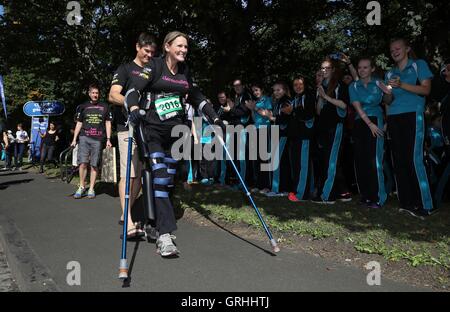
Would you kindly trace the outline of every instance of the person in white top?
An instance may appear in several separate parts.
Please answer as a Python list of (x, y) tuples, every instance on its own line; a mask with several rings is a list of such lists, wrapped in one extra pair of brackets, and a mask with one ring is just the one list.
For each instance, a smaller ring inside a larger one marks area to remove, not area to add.
[(23, 128), (22, 124), (20, 122), (17, 126), (16, 137), (15, 154), (14, 152), (15, 158), (15, 169), (17, 170), (21, 170), (22, 164), (22, 160), (25, 149), (26, 146), (29, 141), (29, 137), (27, 133)]

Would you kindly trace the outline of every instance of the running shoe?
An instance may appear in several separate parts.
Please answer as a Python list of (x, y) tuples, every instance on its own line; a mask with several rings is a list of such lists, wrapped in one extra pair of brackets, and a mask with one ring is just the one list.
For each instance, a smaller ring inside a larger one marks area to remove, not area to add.
[(94, 199), (96, 196), (95, 191), (91, 189), (89, 189), (87, 195), (88, 198), (90, 199)]
[(335, 204), (335, 201), (329, 200), (323, 200), (321, 196), (318, 196), (311, 200), (313, 203), (325, 205), (331, 205)]
[(163, 257), (168, 257), (177, 255), (179, 252), (174, 243), (173, 244), (173, 239), (176, 239), (176, 237), (172, 235), (167, 233), (167, 234), (160, 235), (156, 243), (157, 245), (157, 253), (159, 254)]
[(82, 197), (85, 192), (85, 188), (81, 186), (80, 186), (74, 194), (73, 196), (75, 199), (79, 199), (82, 198)]
[(296, 194), (292, 192), (290, 193), (289, 193), (288, 197), (289, 201), (294, 202), (300, 202), (301, 200), (297, 198)]
[(382, 208), (382, 206), (375, 202), (369, 202), (368, 204), (367, 202), (367, 207), (373, 209), (378, 209)]
[(347, 192), (347, 193), (340, 194), (337, 199), (338, 200), (342, 202), (348, 202), (352, 201), (352, 198), (351, 193)]

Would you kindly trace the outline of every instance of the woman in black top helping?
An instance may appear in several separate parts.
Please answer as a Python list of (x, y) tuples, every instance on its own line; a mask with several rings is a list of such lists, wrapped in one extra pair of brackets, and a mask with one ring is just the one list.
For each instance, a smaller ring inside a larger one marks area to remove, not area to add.
[[(211, 122), (224, 129), (224, 125), (198, 88), (194, 87), (188, 68), (184, 63), (188, 49), (188, 36), (179, 32), (171, 32), (165, 38), (163, 45), (164, 53), (163, 57), (153, 58), (148, 65), (151, 69), (151, 78), (142, 91), (132, 87), (128, 93), (125, 101), (130, 113), (130, 122), (135, 125), (141, 123), (144, 130), (145, 142), (150, 158), (150, 162), (152, 166), (154, 201), (156, 220), (156, 228), (160, 235), (157, 241), (158, 252), (162, 257), (173, 256), (179, 253), (172, 240), (174, 237), (170, 234), (177, 229), (175, 216), (169, 193), (173, 187), (177, 161), (172, 158), (171, 151), (172, 144), (180, 138), (170, 136), (173, 127), (184, 123), (185, 119), (184, 100), (187, 95), (187, 102), (207, 116)], [(142, 116), (139, 109), (145, 109), (146, 114)]]
[[(43, 133), (39, 132), (39, 135), (42, 139), (42, 150), (40, 160), (40, 173), (44, 173), (44, 164), (46, 160), (50, 161), (54, 161), (53, 158), (54, 150), (55, 152), (56, 143), (59, 139), (58, 135), (57, 137), (57, 132), (56, 127), (54, 122), (50, 122), (49, 125), (48, 129)], [(54, 162), (55, 164), (56, 166), (56, 162)]]

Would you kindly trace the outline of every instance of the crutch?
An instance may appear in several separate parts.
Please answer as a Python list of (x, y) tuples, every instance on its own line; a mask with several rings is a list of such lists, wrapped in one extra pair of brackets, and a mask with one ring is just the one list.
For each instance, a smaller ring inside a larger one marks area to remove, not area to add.
[[(251, 203), (253, 208), (255, 211), (268, 237), (269, 238), (272, 249), (277, 254), (280, 250), (275, 239), (274, 238), (269, 228), (264, 220), (249, 191), (233, 160), (225, 143), (223, 140), (222, 136), (216, 133), (217, 136), (220, 142), (229, 158), (234, 169), (241, 183), (244, 188), (245, 192)], [(210, 127), (211, 126), (212, 126), (210, 122), (206, 116), (205, 118), (208, 123)]]
[(125, 195), (124, 218), (123, 230), (122, 241), (122, 250), (119, 268), (119, 278), (124, 280), (128, 278), (128, 266), (126, 254), (127, 250), (127, 236), (128, 216), (130, 197), (130, 179), (132, 155), (133, 139), (134, 129), (130, 122), (128, 124), (128, 146), (127, 157), (126, 178)]

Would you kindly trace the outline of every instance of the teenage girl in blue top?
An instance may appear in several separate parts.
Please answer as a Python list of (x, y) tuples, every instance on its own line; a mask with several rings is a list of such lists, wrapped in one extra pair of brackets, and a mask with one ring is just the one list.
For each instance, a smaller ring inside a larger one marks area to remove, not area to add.
[(254, 124), (257, 130), (257, 152), (257, 160), (251, 163), (254, 164), (253, 168), (255, 176), (256, 186), (257, 190), (264, 194), (270, 192), (270, 171), (261, 171), (261, 164), (268, 162), (263, 160), (261, 156), (261, 152), (270, 153), (270, 147), (269, 143), (270, 133), (270, 113), (272, 110), (272, 102), (271, 98), (265, 95), (262, 86), (258, 84), (253, 84), (251, 88), (253, 96), (256, 100), (255, 107), (253, 111), (253, 116)]
[(392, 96), (388, 96), (387, 121), (389, 134), (392, 140), (392, 149), (394, 168), (396, 178), (398, 195), (402, 211), (408, 212), (414, 215), (429, 215), (433, 207), (433, 202), (423, 156), (424, 147), (425, 125), (424, 115), (425, 105), (425, 96), (429, 96), (431, 89), (431, 80), (433, 76), (426, 62), (420, 59), (415, 59), (410, 46), (405, 39), (393, 39), (390, 45), (390, 54), (396, 65), (386, 75), (386, 81), (392, 89)]
[(349, 89), (350, 101), (357, 113), (353, 131), (355, 162), (356, 175), (358, 187), (361, 195), (361, 203), (366, 204), (371, 208), (380, 208), (385, 202), (387, 197), (383, 172), (384, 134), (383, 130), (384, 126), (383, 115), (383, 111), (381, 105), (383, 96), (383, 92), (379, 86), (386, 87), (379, 81), (371, 76), (375, 69), (373, 62), (370, 58), (361, 58), (358, 64), (358, 73), (360, 80), (356, 81), (351, 84)]

